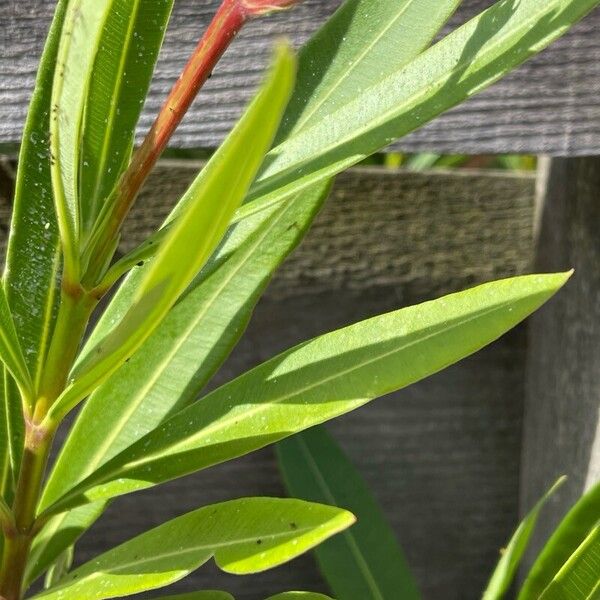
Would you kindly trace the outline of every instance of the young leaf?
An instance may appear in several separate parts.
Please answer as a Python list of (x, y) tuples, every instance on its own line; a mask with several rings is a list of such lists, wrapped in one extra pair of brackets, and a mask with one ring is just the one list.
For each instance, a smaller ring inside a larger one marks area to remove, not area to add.
[(93, 75), (94, 60), (100, 44), (101, 37), (113, 8), (112, 0), (71, 0), (68, 4), (58, 51), (52, 89), (50, 129), (51, 173), (55, 204), (63, 250), (65, 270), (73, 279), (79, 277), (80, 196), (79, 192), (82, 130), (88, 90)]
[(356, 89), (354, 99), (310, 127), (301, 130), (271, 150), (259, 177), (249, 193), (249, 201), (257, 201), (245, 206), (243, 214), (260, 209), (269, 204), (281, 201), (286, 195), (323, 178), (329, 178), (426, 123), (434, 117), (480, 91), (553, 41), (600, 2), (596, 0), (501, 0), (410, 62), (365, 89)]
[[(46, 505), (79, 482), (108, 460), (157, 426), (171, 413), (194, 399), (227, 356), (244, 331), (256, 302), (262, 293), (272, 273), (303, 236), (323, 201), (330, 186), (318, 186), (299, 195), (274, 211), (264, 212), (237, 225), (184, 296), (130, 361), (93, 393), (86, 403), (71, 431), (51, 474), (41, 504)], [(82, 534), (84, 522), (78, 518), (76, 528), (72, 523), (72, 512), (53, 518), (52, 535), (34, 543), (33, 554), (39, 553), (45, 544), (52, 545), (35, 561), (37, 574), (64, 544), (75, 541), (69, 534)], [(127, 309), (130, 299), (126, 290), (118, 293), (91, 337), (102, 337)], [(139, 279), (139, 273), (129, 279)]]
[[(54, 208), (50, 168), (49, 138), (51, 106), (51, 92), (59, 41), (68, 0), (60, 0), (57, 5), (40, 64), (21, 144), (15, 190), (14, 204), (4, 277), (4, 287), (8, 303), (15, 322), (18, 339), (30, 374), (34, 382), (38, 382), (44, 362), (50, 334), (53, 328), (57, 303), (56, 283), (60, 262), (60, 245)], [(20, 405), (19, 397), (9, 390), (11, 404)]]
[(63, 579), (71, 568), (74, 556), (74, 546), (69, 546), (57, 559), (47, 571), (44, 581), (44, 588), (47, 589), (56, 585)]
[(311, 592), (284, 592), (271, 597), (266, 600), (333, 600), (330, 598), (322, 594)]
[(348, 0), (340, 8), (307, 43), (300, 52), (297, 84), (277, 136), (278, 141), (319, 122), (328, 115), (355, 98), (358, 90), (363, 90), (396, 72), (423, 51), (459, 4), (461, 0), (398, 0), (394, 2), (374, 2), (370, 0)]
[(294, 79), (295, 61), (289, 49), (280, 45), (275, 64), (264, 86), (239, 122), (187, 192), (186, 207), (167, 235), (138, 288), (131, 307), (117, 327), (95, 346), (84, 360), (78, 363), (72, 375), (73, 381), (49, 411), (49, 419), (59, 420), (80, 400), (86, 396), (130, 357), (152, 333), (213, 252), (225, 233), (235, 211), (243, 199), (271, 143), (282, 113), (289, 98)]
[(81, 194), (81, 222), (84, 236), (89, 232), (102, 207), (102, 202), (107, 199), (129, 159), (134, 137), (135, 129), (147, 92), (155, 64), (172, 8), (173, 0), (115, 0), (103, 31), (95, 58), (87, 99), (82, 143)]
[(559, 570), (582, 543), (592, 529), (600, 520), (600, 482), (583, 495), (564, 518), (545, 545), (532, 567), (518, 595), (518, 600), (537, 600)]
[(436, 300), (375, 317), (306, 342), (272, 359), (223, 386), (174, 416), (108, 462), (47, 510), (46, 514), (61, 512), (72, 506), (145, 488), (240, 456), (361, 406), (374, 398), (406, 386), (438, 371), (485, 346), (522, 320), (552, 296), (566, 281), (571, 274), (551, 274), (526, 276), (490, 283)]
[(34, 387), (21, 349), (20, 344), (11, 313), (3, 287), (0, 284), (0, 359), (13, 377), (18, 386), (25, 404), (32, 404), (34, 397)]
[(34, 540), (29, 554), (24, 578), (27, 587), (44, 573), (68, 548), (72, 547), (79, 538), (103, 513), (106, 503), (98, 502), (84, 505), (66, 513), (55, 516), (48, 521)]
[(594, 527), (587, 537), (555, 576), (539, 598), (539, 600), (597, 600), (600, 596), (600, 524)]
[(294, 500), (270, 498), (245, 498), (202, 508), (161, 525), (107, 552), (72, 572), (56, 587), (35, 597), (39, 599), (56, 600), (67, 598), (85, 598), (91, 600), (119, 597), (165, 586), (182, 578), (214, 557), (217, 564), (224, 571), (239, 575), (254, 573), (275, 567), (296, 557), (352, 524), (354, 519), (350, 513), (336, 508)]
[(279, 463), (288, 492), (292, 496), (306, 500), (325, 503), (346, 508), (357, 517), (358, 524), (318, 547), (315, 552), (321, 571), (334, 595), (345, 600), (379, 600), (396, 597), (405, 600), (418, 600), (420, 596), (401, 549), (381, 510), (364, 481), (340, 448), (321, 425), (291, 437), (276, 446)]
[(527, 515), (521, 523), (502, 552), (502, 556), (494, 571), (483, 595), (483, 600), (499, 600), (504, 597), (511, 584), (534, 529), (540, 512), (549, 498), (564, 481), (564, 477), (556, 482), (552, 487)]

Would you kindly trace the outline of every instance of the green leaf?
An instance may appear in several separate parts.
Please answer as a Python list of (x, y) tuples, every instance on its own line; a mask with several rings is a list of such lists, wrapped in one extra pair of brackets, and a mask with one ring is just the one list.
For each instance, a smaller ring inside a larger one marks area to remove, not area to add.
[(518, 595), (518, 600), (537, 600), (543, 591), (550, 583), (552, 579), (569, 558), (583, 542), (593, 528), (600, 520), (600, 482), (583, 495), (564, 518), (545, 545), (532, 567)]
[(311, 592), (284, 592), (271, 597), (266, 600), (332, 600), (331, 598), (322, 594)]
[(555, 576), (539, 598), (539, 600), (597, 600), (600, 596), (600, 524), (594, 527), (587, 537)]
[(230, 593), (219, 591), (201, 591), (199, 592), (194, 592), (166, 597), (162, 597), (156, 600), (234, 600), (234, 597)]
[(322, 426), (295, 435), (277, 445), (279, 463), (288, 492), (292, 496), (311, 501), (321, 502), (346, 508), (357, 517), (358, 524), (318, 547), (315, 552), (321, 571), (334, 595), (345, 600), (380, 600), (397, 597), (403, 600), (417, 600), (420, 596), (401, 549), (383, 513), (363, 480), (344, 453)]
[(0, 284), (0, 359), (13, 377), (20, 391), (24, 404), (31, 406), (34, 400), (34, 387), (25, 361), (6, 296), (3, 288)]
[[(3, 281), (8, 304), (14, 320), (19, 341), (29, 373), (36, 384), (39, 380), (56, 314), (57, 298), (56, 288), (57, 276), (60, 264), (60, 245), (52, 192), (49, 139), (52, 85), (60, 35), (68, 0), (60, 0), (57, 5), (41, 61), (25, 125), (18, 163), (13, 212)], [(20, 406), (18, 395), (9, 390), (11, 403)]]
[(81, 216), (83, 235), (88, 234), (105, 201), (108, 197), (129, 160), (137, 122), (143, 105), (174, 0), (114, 0), (94, 60), (93, 73), (88, 90), (81, 153)]
[(374, 2), (370, 0), (348, 0), (307, 43), (300, 52), (297, 84), (276, 139), (282, 140), (294, 133), (317, 123), (356, 97), (357, 91), (365, 89), (397, 71), (423, 51), (459, 4), (461, 0), (398, 0), (394, 2)]
[(274, 66), (263, 87), (244, 115), (189, 189), (183, 201), (185, 208), (167, 235), (138, 288), (131, 307), (121, 321), (76, 367), (72, 375), (73, 381), (49, 411), (48, 418), (58, 420), (126, 361), (152, 333), (213, 252), (225, 233), (236, 209), (243, 199), (270, 145), (292, 89), (296, 61), (287, 46), (280, 46)]
[[(222, 363), (243, 333), (256, 303), (274, 271), (302, 237), (320, 207), (329, 188), (328, 184), (304, 192), (270, 213), (264, 212), (237, 225), (185, 295), (130, 361), (94, 392), (83, 408), (65, 444), (51, 474), (41, 504), (47, 505), (111, 458), (157, 426), (173, 411), (193, 400)], [(32, 554), (37, 556), (48, 543), (52, 546), (35, 560), (35, 575), (39, 573), (65, 544), (74, 543), (73, 534), (81, 534), (85, 528), (85, 513), (74, 527), (72, 512), (53, 519), (52, 534), (35, 540)], [(127, 291), (139, 274), (130, 276), (129, 285), (120, 291), (98, 325), (92, 337), (102, 337), (127, 309), (131, 300)], [(90, 525), (97, 516), (92, 512)]]
[(19, 393), (13, 381), (3, 367), (0, 371), (0, 397), (2, 401), (2, 414), (0, 420), (0, 438), (3, 444), (2, 449), (0, 468), (0, 495), (8, 502), (12, 504), (22, 457), (24, 445), (25, 427), (23, 411)]
[(271, 150), (259, 177), (250, 192), (249, 201), (241, 214), (259, 210), (272, 203), (279, 202), (287, 195), (324, 178), (329, 178), (419, 127), (436, 116), (482, 90), (557, 38), (600, 2), (596, 0), (502, 0), (449, 35), (413, 60), (365, 89), (356, 88), (353, 99), (312, 126), (304, 128)]
[(504, 597), (512, 582), (535, 527), (541, 510), (545, 504), (558, 487), (563, 484), (566, 478), (562, 477), (552, 487), (527, 515), (521, 523), (502, 552), (502, 556), (495, 569), (483, 595), (483, 600), (498, 600)]
[(84, 598), (91, 600), (119, 597), (165, 586), (182, 578), (214, 557), (218, 566), (226, 572), (240, 575), (258, 572), (277, 566), (298, 556), (353, 523), (354, 519), (350, 513), (336, 508), (294, 500), (267, 498), (245, 498), (201, 508), (157, 527), (98, 557), (69, 574), (60, 585), (35, 597), (45, 599)]
[(65, 550), (74, 545), (79, 538), (103, 513), (106, 503), (98, 502), (84, 505), (66, 513), (51, 518), (44, 526), (40, 532), (34, 539), (28, 558), (25, 574), (25, 580), (27, 587), (45, 572), (61, 555)]
[(306, 342), (270, 360), (211, 393), (188, 408), (184, 409), (108, 462), (47, 510), (46, 514), (60, 512), (78, 504), (115, 496), (151, 486), (245, 454), (361, 406), (374, 398), (406, 386), (440, 370), (490, 343), (535, 310), (565, 283), (570, 274), (527, 276), (486, 284), (470, 290), (376, 317)]
[(47, 572), (44, 582), (44, 588), (47, 589), (56, 585), (66, 576), (72, 565), (74, 554), (74, 546), (69, 546), (58, 558), (52, 565)]
[(79, 277), (80, 197), (79, 190), (81, 163), (81, 141), (88, 90), (94, 73), (94, 60), (114, 5), (110, 0), (71, 0), (68, 4), (58, 51), (52, 89), (50, 129), (51, 171), (55, 204), (64, 258), (65, 271), (73, 278)]

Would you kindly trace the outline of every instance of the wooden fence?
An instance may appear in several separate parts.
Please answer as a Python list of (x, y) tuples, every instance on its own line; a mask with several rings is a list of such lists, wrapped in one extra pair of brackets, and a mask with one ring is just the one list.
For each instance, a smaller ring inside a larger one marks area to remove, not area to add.
[[(536, 539), (537, 547), (574, 499), (600, 476), (600, 157), (600, 11), (596, 11), (555, 45), (487, 91), (395, 145), (402, 150), (467, 153), (518, 152), (545, 154), (536, 179), (532, 175), (460, 171), (415, 173), (374, 168), (353, 169), (339, 177), (331, 198), (308, 237), (273, 281), (244, 338), (220, 375), (219, 382), (303, 339), (357, 319), (494, 278), (531, 271), (576, 268), (576, 275), (564, 291), (528, 322), (477, 355), (421, 383), (376, 402), (333, 423), (331, 427), (374, 490), (397, 533), (427, 599), (476, 599), (501, 547), (522, 514), (559, 474), (567, 473), (571, 479), (547, 511)], [(78, 547), (78, 561), (182, 512), (213, 501), (249, 494), (283, 494), (270, 449), (199, 474), (116, 502)], [(173, 143), (184, 148), (213, 148), (224, 135), (257, 82), (273, 37), (284, 32), (300, 44), (336, 7), (340, 0), (306, 0), (297, 10), (254, 23), (227, 54)], [(53, 0), (0, 0), (0, 14), (7, 20), (0, 33), (0, 144), (18, 144), (37, 59), (53, 4)], [(270, 592), (294, 588), (325, 589), (309, 556), (273, 571), (243, 580), (205, 569), (178, 586), (182, 591), (214, 586), (230, 590), (241, 600), (260, 600)], [(179, 0), (142, 125), (143, 130), (217, 3), (210, 0)], [(185, 160), (161, 164), (140, 200), (126, 236), (132, 244), (153, 229), (199, 167)], [(452, 25), (492, 2), (465, 0)], [(7, 223), (10, 168), (0, 178), (5, 194), (0, 210), (0, 223)]]

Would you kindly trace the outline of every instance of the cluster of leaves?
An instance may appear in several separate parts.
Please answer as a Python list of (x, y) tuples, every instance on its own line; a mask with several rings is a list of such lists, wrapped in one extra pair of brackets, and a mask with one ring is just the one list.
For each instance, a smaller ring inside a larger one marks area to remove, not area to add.
[[(322, 425), (318, 426), (277, 444), (277, 452), (281, 471), (287, 488), (291, 495), (310, 501), (345, 506), (357, 516), (358, 521), (356, 525), (318, 547), (315, 552), (321, 570), (331, 589), (338, 598), (346, 600), (372, 600), (398, 597), (404, 600), (417, 600), (421, 598), (402, 551), (382, 511), (360, 475), (343, 451)], [(600, 590), (600, 482), (594, 486), (573, 506), (547, 542), (529, 571), (517, 595), (517, 600), (593, 600)], [(562, 477), (529, 512), (509, 540), (482, 596), (482, 600), (502, 600), (510, 589), (544, 505), (563, 482)]]
[[(0, 354), (5, 365), (0, 476), (4, 533), (0, 593), (14, 600), (46, 571), (48, 587), (38, 598), (110, 598), (161, 587), (179, 579), (214, 557), (221, 568), (239, 574), (261, 571), (291, 559), (353, 523), (354, 517), (344, 509), (296, 500), (253, 498), (205, 507), (162, 525), (68, 573), (72, 546), (114, 498), (236, 458), (353, 409), (381, 395), (413, 383), (482, 348), (531, 313), (565, 284), (569, 274), (535, 275), (501, 281), (380, 316), (313, 339), (270, 360), (198, 400), (198, 396), (238, 340), (271, 274), (300, 240), (327, 194), (331, 177), (484, 88), (556, 38), (596, 5), (599, 0), (502, 0), (432, 46), (432, 39), (459, 4), (459, 0), (348, 0), (301, 51), (298, 64), (289, 47), (278, 47), (273, 65), (254, 101), (172, 212), (162, 228), (131, 254), (112, 264), (122, 221), (136, 125), (172, 7), (173, 0), (59, 0), (41, 65), (21, 148), (10, 241), (0, 300)], [(54, 432), (67, 413), (84, 400), (83, 407), (44, 484), (41, 479)], [(117, 292), (80, 349), (87, 322), (98, 301), (125, 274)], [(253, 7), (281, 5), (275, 1), (224, 0), (224, 9), (246, 15)], [(227, 598), (224, 594), (203, 592), (187, 598)]]

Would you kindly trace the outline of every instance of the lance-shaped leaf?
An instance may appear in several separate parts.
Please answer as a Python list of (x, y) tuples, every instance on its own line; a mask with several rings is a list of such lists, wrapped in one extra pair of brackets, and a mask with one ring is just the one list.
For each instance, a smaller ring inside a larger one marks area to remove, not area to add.
[[(60, 245), (54, 208), (50, 170), (49, 134), (51, 107), (51, 92), (60, 34), (68, 1), (60, 0), (57, 5), (41, 60), (24, 130), (15, 187), (14, 205), (3, 282), (7, 301), (15, 324), (17, 336), (28, 371), (35, 384), (39, 380), (55, 318), (57, 301), (56, 284), (60, 260)], [(8, 427), (8, 453), (2, 453), (2, 491), (10, 498), (23, 447), (22, 440), (23, 425), (21, 404), (18, 389), (7, 376), (2, 389), (5, 423)]]
[[(275, 210), (266, 211), (237, 225), (194, 283), (153, 334), (127, 364), (108, 380), (88, 399), (68, 437), (50, 477), (42, 499), (42, 505), (47, 505), (111, 458), (160, 424), (168, 415), (195, 398), (238, 341), (250, 318), (255, 304), (276, 268), (302, 237), (322, 203), (329, 188), (327, 184), (300, 194)], [(35, 540), (30, 560), (29, 581), (39, 575), (65, 545), (70, 545), (96, 518), (95, 512), (81, 514), (78, 510), (55, 517)], [(118, 294), (92, 336), (101, 338), (111, 327), (111, 322), (125, 312), (130, 300), (126, 291)]]
[(81, 153), (81, 217), (83, 234), (88, 233), (102, 206), (129, 160), (136, 126), (147, 92), (155, 64), (172, 8), (173, 0), (114, 0), (112, 9), (105, 25), (95, 58), (87, 99)]
[(82, 131), (88, 90), (93, 74), (94, 61), (108, 20), (113, 8), (114, 0), (71, 0), (67, 7), (57, 56), (52, 89), (50, 128), (51, 172), (55, 205), (62, 244), (65, 268), (71, 277), (78, 277), (79, 265), (80, 208), (79, 203), (79, 193)]
[(332, 600), (331, 598), (322, 594), (313, 592), (284, 592), (271, 597), (266, 600)]
[(518, 600), (537, 600), (559, 570), (583, 542), (593, 528), (600, 520), (600, 482), (594, 486), (583, 496), (577, 502), (564, 518), (545, 545), (528, 574), (518, 596)]
[(398, 0), (394, 2), (374, 2), (370, 0), (347, 0), (340, 8), (307, 43), (300, 52), (297, 84), (276, 139), (281, 141), (300, 130), (310, 127), (356, 97), (357, 91), (365, 89), (397, 71), (423, 51), (459, 4), (461, 0)]
[(600, 596), (600, 524), (597, 524), (565, 564), (553, 578), (549, 585), (539, 597), (539, 600), (597, 600)]
[(294, 436), (276, 445), (280, 468), (288, 491), (291, 496), (314, 502), (323, 502), (348, 509), (357, 517), (358, 524), (318, 547), (315, 552), (321, 571), (334, 595), (345, 600), (378, 600), (397, 597), (403, 600), (418, 600), (420, 596), (401, 549), (384, 515), (362, 478), (342, 450), (321, 425)]
[(23, 411), (19, 392), (5, 368), (0, 368), (0, 399), (2, 400), (0, 418), (0, 495), (9, 505), (13, 502), (24, 444), (25, 427)]
[(49, 411), (49, 419), (59, 419), (79, 401), (86, 396), (130, 357), (152, 333), (213, 252), (225, 233), (235, 211), (243, 199), (271, 143), (282, 113), (288, 101), (294, 79), (295, 61), (291, 51), (280, 45), (275, 64), (262, 89), (231, 133), (186, 193), (185, 209), (171, 228), (137, 290), (131, 307), (117, 327), (95, 346), (83, 361), (79, 362), (72, 375), (73, 381)]
[(48, 509), (45, 514), (58, 513), (72, 506), (145, 488), (242, 455), (354, 409), (377, 397), (413, 383), (448, 366), (493, 341), (536, 309), (563, 285), (570, 274), (526, 276), (485, 284), (470, 290), (372, 318), (306, 342), (270, 360), (218, 389), (176, 415), (115, 457)]
[(541, 510), (550, 497), (566, 479), (561, 477), (534, 507), (520, 524), (503, 551), (502, 556), (497, 565), (483, 594), (483, 600), (499, 600), (504, 597), (509, 589), (537, 522)]
[(600, 2), (596, 0), (501, 0), (410, 62), (364, 90), (356, 89), (354, 99), (310, 127), (304, 128), (277, 146), (269, 153), (263, 169), (249, 196), (249, 200), (260, 200), (246, 206), (242, 214), (262, 208), (266, 204), (281, 201), (284, 196), (323, 178), (330, 177), (417, 128), (441, 113), (480, 91), (553, 41)]
[(238, 575), (259, 572), (279, 565), (300, 555), (329, 537), (351, 525), (355, 521), (352, 514), (337, 508), (294, 500), (270, 498), (246, 498), (205, 507), (177, 518), (143, 534), (98, 557), (69, 574), (59, 585), (35, 597), (41, 599), (85, 598), (91, 600), (119, 597), (165, 586), (178, 580), (195, 570), (213, 557), (221, 570)]
[(32, 404), (34, 396), (34, 388), (28, 368), (25, 361), (6, 296), (4, 290), (0, 284), (0, 360), (5, 365), (17, 384), (21, 393), (23, 400), (26, 404)]

